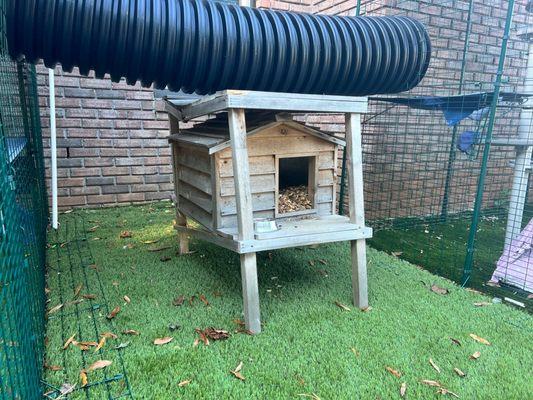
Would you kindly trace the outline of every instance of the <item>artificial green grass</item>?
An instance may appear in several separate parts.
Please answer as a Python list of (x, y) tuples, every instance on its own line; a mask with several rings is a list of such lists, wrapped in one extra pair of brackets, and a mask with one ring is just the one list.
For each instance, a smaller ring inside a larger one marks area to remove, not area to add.
[[(423, 379), (437, 380), (464, 399), (527, 399), (533, 391), (531, 376), (533, 365), (533, 321), (530, 315), (503, 304), (475, 307), (472, 303), (490, 300), (382, 252), (368, 250), (368, 262), (371, 311), (353, 310), (351, 299), (349, 248), (346, 243), (321, 246), (315, 249), (288, 249), (258, 254), (258, 269), (263, 333), (256, 336), (233, 332), (238, 328), (233, 319), (242, 318), (241, 287), (237, 255), (207, 243), (192, 241), (193, 254), (178, 256), (175, 233), (172, 228), (173, 212), (168, 202), (150, 205), (99, 210), (76, 211), (62, 217), (60, 233), (50, 239), (48, 286), (50, 290), (49, 308), (72, 300), (79, 284), (84, 283), (81, 294), (97, 294), (97, 299), (67, 305), (50, 316), (47, 331), (47, 364), (64, 367), (61, 371), (46, 371), (46, 381), (56, 387), (65, 382), (79, 384), (78, 371), (98, 359), (109, 359), (114, 363), (104, 370), (89, 372), (89, 384), (98, 383), (105, 375), (118, 380), (73, 392), (72, 398), (105, 398), (125, 393), (127, 386), (120, 375), (126, 373), (135, 399), (270, 399), (305, 398), (298, 395), (315, 393), (320, 399), (399, 399), (400, 383), (407, 382), (407, 399), (437, 398), (436, 388), (419, 383)], [(70, 346), (67, 350), (60, 349), (67, 338), (76, 332), (76, 340), (97, 340), (99, 333), (110, 330), (119, 335), (118, 340), (109, 339), (100, 354)], [(230, 339), (193, 347), (196, 329), (211, 326), (232, 332)], [(181, 294), (188, 298), (202, 294), (209, 300), (209, 307), (198, 300), (176, 307), (171, 302)], [(436, 294), (428, 289), (432, 283), (451, 290), (447, 295)], [(162, 346), (154, 346), (153, 339), (171, 335), (174, 341)], [(229, 373), (242, 361), (243, 382)], [(104, 317), (115, 305), (122, 308), (111, 322)], [(470, 333), (486, 338), (492, 345), (480, 344), (469, 337)], [(141, 336), (127, 336), (119, 333), (126, 329), (139, 330)], [(338, 301), (351, 307), (351, 311), (342, 311), (333, 301)], [(119, 342), (131, 342), (124, 350), (112, 350)], [(386, 370), (387, 365), (403, 375), (398, 379)], [(468, 374), (463, 379), (453, 372), (454, 366)], [(441, 368), (440, 374), (430, 366), (429, 357)], [(132, 238), (119, 238), (120, 231), (132, 232)], [(168, 324), (181, 324), (181, 330), (169, 331)], [(482, 353), (478, 360), (468, 359), (476, 350)], [(147, 250), (166, 246), (171, 247), (156, 253)], [(190, 384), (179, 388), (178, 382), (191, 379)], [(93, 232), (85, 233), (91, 226), (98, 226)], [(125, 294), (132, 300), (129, 304), (123, 300)], [(171, 257), (170, 261), (162, 262), (161, 257)], [(455, 344), (450, 338), (458, 339), (462, 345)]]
[[(372, 247), (390, 253), (398, 254), (400, 258), (420, 266), (429, 271), (448, 278), (458, 283), (462, 282), (469, 230), (472, 218), (471, 212), (450, 217), (446, 222), (436, 221), (425, 223), (419, 219), (410, 218), (395, 221), (395, 226), (391, 229), (382, 229), (375, 232), (374, 237), (368, 242)], [(526, 304), (529, 310), (533, 312), (533, 301), (527, 298), (528, 293), (511, 286), (496, 287), (487, 285), (496, 267), (496, 263), (503, 252), (506, 224), (507, 210), (494, 210), (480, 218), (475, 244), (474, 260), (468, 286), (501, 298), (510, 297)], [(527, 207), (524, 217), (526, 224), (533, 216), (531, 207)]]

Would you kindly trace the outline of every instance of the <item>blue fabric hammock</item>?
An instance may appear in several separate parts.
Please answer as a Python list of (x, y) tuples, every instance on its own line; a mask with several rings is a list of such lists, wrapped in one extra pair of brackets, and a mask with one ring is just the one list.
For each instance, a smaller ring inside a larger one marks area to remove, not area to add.
[[(490, 106), (494, 97), (494, 92), (481, 92), (472, 94), (449, 96), (418, 96), (409, 98), (401, 97), (372, 97), (369, 99), (404, 105), (415, 109), (434, 110), (441, 110), (448, 126), (452, 126), (456, 125), (465, 118), (471, 118), (477, 120), (481, 120), (490, 110)], [(499, 101), (504, 102), (522, 103), (533, 94), (525, 94), (505, 92), (500, 92)]]

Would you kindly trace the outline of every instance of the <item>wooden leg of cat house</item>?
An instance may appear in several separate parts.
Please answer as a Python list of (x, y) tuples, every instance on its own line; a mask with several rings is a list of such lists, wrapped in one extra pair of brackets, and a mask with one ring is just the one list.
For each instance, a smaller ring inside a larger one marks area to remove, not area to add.
[[(189, 253), (189, 238), (186, 232), (179, 232), (179, 254), (185, 254)], [(187, 225), (187, 221), (185, 215), (178, 211), (176, 217), (176, 224), (179, 226), (186, 227)]]
[[(361, 125), (360, 114), (350, 113), (345, 115), (346, 133), (346, 148), (348, 172), (349, 200), (349, 205), (350, 221), (364, 228), (365, 221), (364, 214), (363, 180), (363, 167), (361, 137)], [(352, 277), (352, 285), (353, 289), (354, 305), (362, 309), (368, 307), (367, 267), (366, 262), (366, 243), (365, 239), (360, 239), (351, 241)]]
[[(232, 152), (235, 193), (236, 197), (238, 230), (239, 234), (239, 240), (252, 240), (254, 235), (252, 199), (250, 184), (249, 164), (247, 147), (246, 142), (246, 133), (245, 114), (243, 109), (228, 109), (228, 119)], [(256, 253), (240, 254), (242, 287), (243, 291), (244, 314), (246, 329), (255, 334), (261, 332), (259, 297), (257, 278)]]

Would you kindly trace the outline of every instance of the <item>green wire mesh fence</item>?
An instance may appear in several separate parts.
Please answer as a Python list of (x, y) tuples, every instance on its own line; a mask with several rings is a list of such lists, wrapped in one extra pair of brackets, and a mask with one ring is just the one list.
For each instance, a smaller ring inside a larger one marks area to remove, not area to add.
[[(530, 307), (533, 278), (533, 255), (529, 263), (533, 234), (526, 228), (532, 216), (528, 181), (531, 164), (532, 126), (531, 47), (532, 1), (497, 2), (489, 6), (481, 1), (468, 0), (426, 1), (368, 1), (359, 2), (360, 15), (405, 15), (417, 18), (428, 26), (433, 46), (430, 68), (420, 85), (411, 91), (394, 96), (370, 97), (369, 112), (363, 120), (365, 179), (365, 198), (367, 218), (375, 233), (371, 245), (461, 283)], [(338, 206), (341, 213), (346, 211), (342, 200)], [(341, 200), (343, 195), (341, 172)]]
[(0, 8), (0, 294), (0, 399), (31, 399), (40, 398), (41, 375), (44, 350), (45, 269), (45, 247), (47, 220), (47, 202), (44, 181), (44, 169), (35, 72), (34, 67), (21, 62), (16, 64), (8, 57), (5, 36), (5, 4), (1, 0)]

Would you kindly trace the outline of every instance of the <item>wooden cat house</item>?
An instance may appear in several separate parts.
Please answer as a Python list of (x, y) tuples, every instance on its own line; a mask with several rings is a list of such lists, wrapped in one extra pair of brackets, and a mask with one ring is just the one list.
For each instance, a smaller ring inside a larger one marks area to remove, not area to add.
[[(166, 108), (169, 114), (171, 130), (169, 141), (172, 147), (177, 217), (176, 227), (180, 237), (180, 252), (187, 252), (189, 235), (206, 240), (241, 254), (241, 270), (247, 329), (255, 333), (260, 332), (259, 305), (255, 252), (260, 251), (348, 240), (353, 242), (352, 253), (354, 268), (354, 292), (356, 305), (367, 307), (365, 239), (371, 236), (371, 229), (364, 226), (361, 150), (359, 113), (366, 111), (366, 99), (352, 97), (308, 95), (238, 91), (224, 91), (187, 104), (167, 99)], [(347, 144), (339, 138), (293, 120), (288, 112), (347, 112), (347, 128), (353, 135), (347, 135)], [(337, 171), (338, 149), (347, 145), (350, 197), (350, 217), (336, 215)], [(185, 122), (198, 117), (204, 117), (205, 121), (181, 128), (179, 122)], [(197, 227), (191, 227), (187, 219), (197, 221)]]

